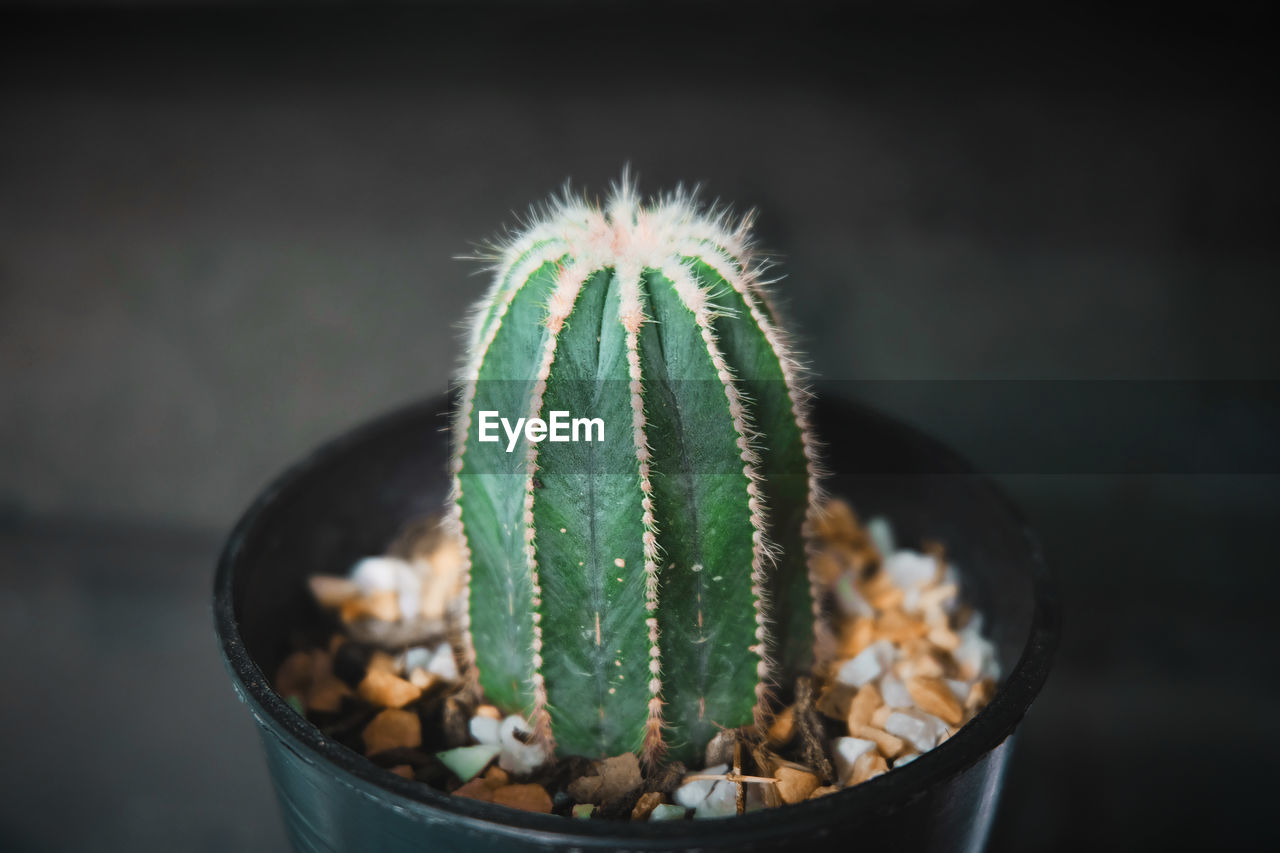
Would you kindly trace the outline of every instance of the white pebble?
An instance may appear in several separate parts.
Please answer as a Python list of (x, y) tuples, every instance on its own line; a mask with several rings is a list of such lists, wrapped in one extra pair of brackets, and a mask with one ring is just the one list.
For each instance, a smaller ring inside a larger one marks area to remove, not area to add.
[(352, 568), (351, 577), (364, 595), (386, 590), (395, 590), (397, 577), (400, 568), (406, 566), (403, 561), (389, 557), (370, 557), (361, 560)]
[(446, 680), (456, 680), (459, 675), (451, 646), (446, 642), (440, 644), (435, 650), (426, 667), (427, 671), (435, 674)]
[(397, 588), (400, 611), (402, 620), (412, 620), (418, 617), (421, 605), (421, 580), (418, 574), (407, 563), (397, 578)]
[(425, 646), (418, 646), (407, 649), (403, 655), (402, 668), (405, 673), (410, 673), (418, 669), (427, 670), (434, 655), (434, 650)]
[(975, 615), (958, 634), (961, 641), (952, 654), (967, 679), (976, 680), (984, 677), (999, 678), (1000, 672), (999, 664), (995, 657), (995, 649), (993, 643), (981, 634), (982, 620), (980, 615)]
[(687, 809), (682, 806), (664, 803), (656, 806), (650, 816), (650, 821), (656, 821), (679, 820), (685, 819), (687, 815)]
[(903, 596), (902, 608), (905, 612), (912, 613), (918, 612), (921, 608), (922, 588), (918, 586), (913, 586), (906, 589)]
[(876, 748), (876, 742), (869, 740), (852, 737), (840, 737), (833, 742), (833, 749), (838, 776), (841, 781), (847, 780), (852, 771), (854, 763), (863, 754)]
[(838, 578), (834, 588), (836, 600), (844, 613), (853, 616), (863, 616), (871, 618), (875, 616), (875, 610), (859, 591), (855, 582), (854, 572), (846, 571)]
[(885, 560), (884, 568), (892, 582), (905, 591), (930, 583), (937, 573), (937, 564), (934, 557), (908, 550), (903, 550), (894, 553)]
[(893, 767), (896, 768), (909, 763), (919, 757), (920, 753), (911, 752), (898, 756), (893, 762)]
[(881, 516), (876, 516), (869, 519), (866, 526), (867, 534), (882, 557), (887, 557), (894, 552), (895, 548), (894, 536), (891, 524), (887, 519)]
[(475, 716), (470, 720), (469, 730), (473, 738), (482, 744), (497, 745), (501, 744), (500, 725), (498, 720), (484, 716)]
[(365, 595), (388, 590), (396, 592), (402, 619), (407, 620), (417, 618), (420, 606), (421, 581), (418, 574), (410, 564), (397, 558), (389, 557), (370, 557), (360, 560), (352, 569), (351, 578)]
[(893, 661), (896, 653), (893, 644), (886, 640), (880, 640), (870, 645), (853, 658), (845, 662), (837, 672), (836, 680), (844, 684), (860, 687), (878, 678)]
[(896, 708), (909, 708), (914, 707), (914, 702), (903, 681), (891, 672), (886, 672), (879, 682), (879, 689), (885, 705)]
[(718, 781), (703, 801), (696, 807), (694, 817), (701, 818), (725, 817), (737, 814), (737, 785), (727, 781)]
[(512, 715), (503, 720), (499, 729), (499, 736), (501, 751), (499, 758), (499, 766), (503, 769), (516, 774), (522, 774), (531, 772), (543, 764), (548, 759), (547, 750), (539, 743), (524, 744), (516, 736), (517, 731), (528, 734), (530, 730), (524, 719), (517, 715)]
[(946, 684), (953, 694), (962, 704), (966, 702), (969, 694), (971, 685), (967, 681), (952, 679), (946, 679)]
[(884, 726), (886, 731), (911, 743), (918, 751), (923, 752), (933, 748), (947, 733), (947, 726), (942, 720), (930, 714), (914, 709), (909, 711), (890, 713)]
[[(696, 808), (706, 799), (715, 785), (717, 780), (707, 779), (697, 779), (685, 783), (673, 793), (673, 797), (677, 804), (686, 808)], [(721, 775), (728, 771), (729, 764), (719, 764), (700, 771), (698, 775)]]
[[(954, 590), (958, 590), (960, 583), (958, 575), (953, 565), (949, 563), (945, 567), (942, 580), (940, 585), (950, 585)], [(954, 593), (942, 599), (941, 603), (944, 610), (949, 614), (954, 612), (957, 608), (959, 604), (959, 600), (958, 595)]]

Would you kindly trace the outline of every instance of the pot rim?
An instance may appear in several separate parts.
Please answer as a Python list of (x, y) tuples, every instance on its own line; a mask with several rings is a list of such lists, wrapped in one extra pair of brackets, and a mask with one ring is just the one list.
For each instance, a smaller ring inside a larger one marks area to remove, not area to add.
[(523, 839), (601, 847), (665, 841), (724, 843), (792, 832), (799, 826), (811, 827), (854, 812), (884, 815), (959, 774), (1003, 743), (1018, 725), (1045, 683), (1060, 634), (1061, 616), (1057, 590), (1039, 542), (1020, 511), (998, 486), (940, 443), (909, 426), (869, 408), (842, 400), (817, 400), (817, 409), (838, 404), (841, 417), (870, 417), (892, 424), (955, 472), (977, 476), (978, 485), (990, 494), (1020, 532), (1029, 547), (1034, 604), (1030, 629), (1018, 660), (987, 706), (953, 736), (906, 765), (848, 789), (813, 800), (725, 818), (661, 822), (587, 821), (521, 811), (449, 795), (392, 773), (324, 735), (277, 694), (244, 645), (233, 603), (233, 581), (240, 554), (276, 503), (288, 497), (306, 476), (349, 449), (411, 421), (434, 418), (449, 407), (444, 396), (407, 405), (364, 423), (327, 442), (286, 469), (261, 492), (235, 525), (219, 557), (214, 582), (213, 617), (220, 650), (239, 697), (248, 705), (261, 728), (307, 764), (326, 764), (336, 779), (363, 797), (382, 797), (390, 807), (424, 822), (453, 821), (479, 833), (506, 835)]

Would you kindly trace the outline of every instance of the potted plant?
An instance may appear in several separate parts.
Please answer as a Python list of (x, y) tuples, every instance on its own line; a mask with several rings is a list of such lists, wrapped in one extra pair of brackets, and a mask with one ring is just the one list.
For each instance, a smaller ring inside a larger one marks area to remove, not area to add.
[[(643, 206), (624, 185), (604, 210), (568, 199), (500, 250), (493, 287), (474, 314), (449, 448), (435, 429), (440, 404), (415, 407), (346, 436), (303, 463), (265, 493), (239, 524), (224, 552), (216, 583), (215, 618), (233, 681), (258, 718), (292, 841), (301, 849), (626, 849), (845, 847), (853, 841), (933, 849), (980, 848), (990, 823), (1009, 736), (1043, 683), (1056, 633), (1056, 607), (1039, 552), (1019, 518), (991, 486), (935, 444), (872, 413), (824, 401), (812, 413), (790, 349), (750, 258), (748, 225), (700, 211), (681, 194)], [(964, 559), (974, 604), (987, 615), (1007, 676), (991, 702), (938, 747), (861, 785), (794, 805), (715, 821), (607, 823), (525, 813), (438, 792), (375, 766), (312, 727), (274, 692), (267, 678), (288, 650), (290, 629), (314, 619), (302, 579), (381, 551), (403, 525), (445, 507), (469, 570), (456, 633), (465, 675), (490, 704), (528, 720), (528, 739), (550, 752), (601, 757), (633, 752), (650, 768), (675, 760), (694, 766), (721, 730), (766, 726), (799, 677), (831, 671), (836, 644), (829, 630), (830, 597), (811, 556), (819, 517), (817, 434), (826, 439), (831, 489), (868, 512), (887, 514), (907, 539), (937, 538)]]

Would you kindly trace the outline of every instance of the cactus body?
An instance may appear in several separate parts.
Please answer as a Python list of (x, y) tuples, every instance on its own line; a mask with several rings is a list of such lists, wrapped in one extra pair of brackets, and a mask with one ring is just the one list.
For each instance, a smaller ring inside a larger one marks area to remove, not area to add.
[[(473, 669), (491, 702), (526, 714), (562, 753), (600, 756), (636, 750), (646, 758), (696, 759), (718, 726), (735, 727), (759, 718), (770, 686), (812, 664), (818, 625), (803, 536), (812, 498), (812, 455), (795, 368), (749, 259), (747, 222), (729, 229), (725, 215), (703, 215), (682, 195), (641, 206), (624, 186), (604, 209), (566, 200), (503, 249), (493, 286), (475, 314), (455, 424), (453, 516), (462, 534), (469, 563), (465, 638)], [(479, 414), (493, 410), (512, 421), (563, 412), (604, 422), (604, 441), (510, 441), (480, 442)]]

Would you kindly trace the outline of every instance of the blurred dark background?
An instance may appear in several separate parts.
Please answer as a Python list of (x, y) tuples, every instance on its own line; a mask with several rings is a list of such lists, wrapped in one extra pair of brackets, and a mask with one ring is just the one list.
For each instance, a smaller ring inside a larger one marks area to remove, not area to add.
[(267, 479), (320, 441), (391, 407), (445, 390), (456, 356), (456, 323), (484, 283), (461, 255), (566, 181), (599, 194), (629, 161), (646, 192), (701, 181), (708, 196), (759, 209), (760, 239), (783, 260), (780, 290), (820, 377), (942, 437), (998, 477), (1036, 524), (1060, 579), (1067, 627), (1054, 675), (1022, 730), (991, 846), (998, 851), (1263, 846), (1280, 838), (1270, 807), (1280, 749), (1274, 655), (1280, 479), (1274, 443), (1280, 370), (1280, 177), (1274, 41), (1259, 12), (1221, 3), (1176, 20), (1167, 8), (1081, 4), (1026, 20), (1002, 4), (935, 1), (902, 4), (358, 3), (0, 5), (0, 849), (277, 850), (285, 844), (249, 714), (236, 703), (213, 643), (208, 601), (219, 540)]

